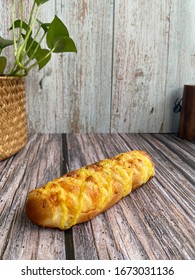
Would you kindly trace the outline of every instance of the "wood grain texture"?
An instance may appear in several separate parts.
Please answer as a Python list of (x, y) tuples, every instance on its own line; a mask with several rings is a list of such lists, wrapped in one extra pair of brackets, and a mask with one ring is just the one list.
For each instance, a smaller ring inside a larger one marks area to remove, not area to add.
[[(189, 259), (194, 258), (195, 248), (193, 243), (194, 235), (194, 198), (195, 194), (194, 185), (194, 172), (191, 165), (192, 156), (193, 151), (180, 140), (177, 141), (188, 151), (184, 157), (180, 157), (181, 153), (166, 147), (166, 137), (161, 135), (152, 136), (148, 134), (139, 135), (135, 134), (119, 134), (83, 135), (76, 134), (67, 136), (70, 170), (71, 170), (104, 158), (113, 156), (120, 152), (124, 152), (130, 149), (144, 149), (152, 156), (156, 165), (156, 177), (147, 183), (146, 185), (132, 193), (110, 209), (98, 216), (93, 220), (83, 225), (76, 225), (73, 229), (73, 237), (76, 259)], [(179, 148), (175, 143), (175, 148)], [(159, 136), (161, 140), (158, 141)]]
[(65, 237), (63, 232), (39, 228), (26, 219), (26, 216), (24, 212), (24, 207), (27, 195), (29, 191), (60, 175), (61, 171), (62, 154), (61, 153), (61, 137), (57, 135), (53, 136), (46, 135), (46, 136), (41, 135), (37, 136), (36, 135), (30, 138), (26, 148), (13, 157), (0, 163), (0, 198), (0, 235), (1, 239), (0, 244), (0, 259), (65, 259)]
[[(194, 216), (195, 206), (194, 202), (195, 196), (195, 179), (194, 175), (195, 163), (195, 143), (180, 139), (174, 135), (165, 134), (81, 134), (75, 133), (62, 136), (58, 134), (42, 135), (30, 135), (28, 145), (15, 156), (7, 160), (0, 162), (0, 233), (1, 238), (0, 245), (0, 259), (83, 259), (87, 260), (106, 259), (195, 259), (195, 248), (194, 241), (195, 237)], [(27, 218), (24, 213), (25, 200), (29, 191), (67, 172), (132, 149), (144, 149), (151, 155), (156, 166), (156, 176), (143, 186), (124, 198), (111, 208), (90, 221), (82, 224), (76, 225), (70, 230), (64, 232), (59, 230), (42, 228), (32, 224)]]
[[(71, 37), (75, 40), (78, 50), (77, 54), (54, 55), (49, 65), (38, 73), (35, 69), (26, 80), (28, 123), (29, 131), (58, 133), (80, 132), (178, 132), (179, 114), (173, 114), (174, 101), (182, 96), (184, 83), (195, 83), (194, 69), (195, 65), (194, 47), (195, 31), (195, 2), (191, 0), (170, 0), (156, 1), (150, 0), (146, 1), (140, 0), (66, 0), (53, 0), (44, 4), (46, 8), (42, 12), (40, 19), (44, 21), (51, 21), (55, 13), (67, 24)], [(0, 0), (0, 16), (2, 23), (0, 27), (0, 35), (8, 36), (8, 29), (11, 24), (11, 1)], [(30, 10), (29, 1), (23, 1), (25, 12)], [(19, 9), (19, 1), (16, 1), (16, 13)], [(6, 52), (12, 58), (10, 47)]]
[(39, 78), (34, 91), (30, 77), (27, 81), (29, 120), (32, 128), (37, 132), (86, 132), (91, 131), (108, 132), (110, 127), (110, 103), (111, 81), (112, 51), (112, 46), (113, 0), (106, 1), (102, 0), (96, 1), (87, 0), (77, 1), (67, 0), (66, 5), (61, 1), (51, 1), (48, 5), (48, 12), (46, 18), (44, 11), (42, 16), (45, 20), (51, 20), (55, 12), (65, 23), (69, 30), (71, 36), (77, 45), (78, 53), (72, 54), (54, 55), (50, 65), (39, 74)]
[(164, 115), (164, 105), (166, 78), (166, 73), (168, 50), (170, 1), (155, 1), (151, 0), (147, 1), (137, 0), (138, 1), (116, 0), (115, 17), (115, 36), (114, 55), (113, 78), (112, 128), (112, 132), (154, 132), (158, 132), (162, 131), (162, 126)]
[(195, 16), (195, 2), (190, 0), (185, 1), (177, 1), (173, 0), (175, 1), (171, 1), (170, 10), (170, 18), (169, 41), (168, 57), (167, 70), (167, 79), (165, 92), (164, 123), (164, 132), (170, 132), (168, 131), (176, 132), (178, 131), (180, 114), (173, 114), (172, 109), (174, 105), (176, 98), (180, 98), (183, 96), (183, 92), (184, 84), (195, 84), (195, 73), (193, 70), (195, 67), (195, 55), (194, 57), (195, 50), (194, 39), (191, 41), (192, 37), (195, 33), (195, 26), (194, 22)]

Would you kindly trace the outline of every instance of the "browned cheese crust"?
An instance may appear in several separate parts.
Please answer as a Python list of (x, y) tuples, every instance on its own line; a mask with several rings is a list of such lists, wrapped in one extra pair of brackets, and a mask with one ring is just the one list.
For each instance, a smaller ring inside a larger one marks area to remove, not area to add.
[(28, 194), (26, 206), (26, 213), (29, 219), (34, 223), (41, 226), (59, 228), (65, 230), (76, 224), (84, 222), (89, 220), (108, 209), (129, 193), (148, 181), (155, 173), (154, 163), (148, 154), (144, 151), (138, 151), (136, 150), (120, 154), (113, 158), (102, 160), (101, 161), (68, 173), (61, 177), (49, 182), (45, 186), (35, 189)]

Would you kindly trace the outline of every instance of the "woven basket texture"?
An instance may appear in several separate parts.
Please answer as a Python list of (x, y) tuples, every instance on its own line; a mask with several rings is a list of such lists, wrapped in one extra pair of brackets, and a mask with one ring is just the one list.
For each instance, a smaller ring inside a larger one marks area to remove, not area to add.
[(25, 91), (24, 82), (23, 78), (13, 77), (5, 77), (1, 76), (0, 79), (0, 161), (8, 158), (15, 154), (24, 147), (27, 141), (27, 131), (26, 114), (26, 110)]

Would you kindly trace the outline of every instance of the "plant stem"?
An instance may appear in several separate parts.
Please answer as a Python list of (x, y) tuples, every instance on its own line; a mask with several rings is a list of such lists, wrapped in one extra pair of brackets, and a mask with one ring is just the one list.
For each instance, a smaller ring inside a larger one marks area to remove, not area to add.
[[(27, 54), (32, 46), (33, 46), (33, 43), (37, 37), (41, 28), (41, 26), (40, 26), (37, 31), (35, 35), (33, 40), (32, 41), (30, 45), (26, 51), (24, 56), (23, 59), (24, 60), (26, 59), (27, 55)], [(32, 16), (33, 16), (36, 3), (34, 0), (31, 10), (30, 15), (30, 16), (29, 20), (28, 25), (30, 25), (32, 20)], [(24, 66), (26, 66), (25, 64), (27, 63), (25, 63)]]
[(16, 1), (12, 0), (12, 26), (13, 26), (12, 30), (14, 45), (14, 49), (15, 55), (16, 57), (17, 51), (17, 42), (15, 34), (15, 27), (14, 23), (15, 19), (15, 2)]
[[(18, 76), (18, 77), (27, 75), (28, 73), (28, 72), (24, 70), (20, 70), (22, 69), (17, 66), (14, 70), (13, 68), (13, 71), (8, 74), (10, 76)], [(24, 72), (19, 72), (22, 71)]]
[[(36, 23), (37, 18), (40, 10), (41, 5), (39, 5), (36, 12), (33, 20), (23, 42), (20, 46), (17, 52), (16, 58), (16, 62), (19, 67), (25, 70), (27, 69), (22, 65), (20, 60), (20, 56), (25, 48), (30, 35), (33, 28)], [(34, 9), (33, 7), (30, 14), (31, 16), (29, 17), (32, 17), (32, 13)]]
[[(16, 57), (17, 54), (17, 42), (15, 32), (15, 24), (14, 26), (15, 18), (15, 2), (16, 1), (12, 0), (12, 25), (13, 29), (12, 27), (12, 32), (14, 44), (14, 53)], [(13, 66), (8, 75), (12, 75), (15, 68), (17, 64), (16, 65), (16, 61)]]
[[(33, 54), (32, 54), (30, 58), (29, 56), (29, 58), (24, 65), (25, 66), (27, 66), (31, 61), (33, 57), (37, 51), (41, 43), (45, 37), (46, 35), (46, 33), (44, 33), (41, 38), (39, 42), (38, 43), (38, 44), (34, 50)], [(30, 49), (29, 47), (28, 51)]]
[(54, 49), (50, 50), (50, 52), (45, 56), (38, 61), (33, 64), (28, 68), (27, 67), (27, 72), (28, 72), (38, 65), (38, 64), (51, 55), (51, 54), (54, 50), (56, 48), (52, 48)]
[(31, 48), (33, 45), (33, 44), (35, 41), (41, 29), (41, 27), (40, 25), (31, 43), (26, 52), (28, 53), (28, 52)]
[(36, 4), (35, 0), (34, 1), (31, 9), (30, 16), (28, 24), (29, 26), (31, 24), (32, 18), (34, 11), (35, 6)]
[[(42, 27), (39, 27), (33, 39), (32, 40), (32, 41), (25, 53), (25, 57), (22, 59), (25, 60), (27, 56), (29, 51), (33, 45), (34, 41), (35, 43), (36, 38), (38, 35), (41, 28)], [(33, 57), (33, 56), (37, 50), (37, 46), (33, 53), (33, 55), (30, 55), (32, 56), (28, 59), (32, 59)], [(24, 63), (24, 66), (26, 66), (26, 63)]]
[(14, 71), (15, 68), (17, 64), (16, 65), (16, 61), (8, 74), (9, 76), (13, 75)]
[(17, 49), (20, 45), (22, 35), (22, 31), (23, 17), (23, 2), (24, 1), (20, 0), (20, 14), (21, 18), (20, 25), (19, 33), (18, 42)]

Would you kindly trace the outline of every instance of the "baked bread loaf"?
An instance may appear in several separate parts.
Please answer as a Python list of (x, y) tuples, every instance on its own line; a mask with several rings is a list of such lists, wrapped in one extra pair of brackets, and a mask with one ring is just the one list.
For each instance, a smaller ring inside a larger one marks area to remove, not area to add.
[(68, 173), (61, 177), (49, 182), (45, 186), (35, 189), (28, 194), (26, 206), (26, 213), (29, 219), (36, 224), (41, 226), (59, 228), (63, 230), (67, 229), (76, 224), (88, 221), (112, 206), (129, 193), (148, 181), (155, 173), (154, 165), (149, 155), (144, 151), (139, 151), (135, 150), (126, 153), (122, 153), (113, 158), (102, 160), (101, 161)]

